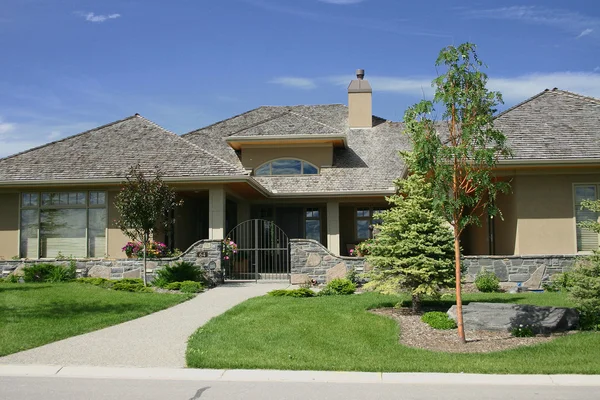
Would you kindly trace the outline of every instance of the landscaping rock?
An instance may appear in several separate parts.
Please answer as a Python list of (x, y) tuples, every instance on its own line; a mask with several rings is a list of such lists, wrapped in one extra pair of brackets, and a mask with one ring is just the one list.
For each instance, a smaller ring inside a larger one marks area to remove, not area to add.
[(306, 267), (315, 267), (319, 266), (321, 262), (321, 258), (318, 254), (314, 253), (310, 253), (306, 262)]
[(12, 271), (12, 275), (16, 276), (20, 276), (19, 277), (24, 275), (24, 271), (25, 265), (22, 264), (18, 266)]
[(290, 281), (291, 285), (302, 285), (307, 283), (310, 279), (308, 274), (291, 274)]
[(97, 277), (101, 278), (110, 279), (111, 275), (111, 267), (93, 266), (88, 271), (87, 276), (90, 277)]
[[(571, 308), (553, 307), (541, 307), (529, 305), (473, 302), (463, 306), (463, 318), (466, 330), (478, 330), (509, 331), (522, 325), (530, 327), (534, 333), (548, 333), (575, 329), (579, 321), (579, 316), (577, 311)], [(456, 321), (456, 307), (454, 304), (447, 313), (452, 319)]]
[(538, 289), (541, 287), (541, 283), (545, 274), (546, 268), (545, 264), (539, 267), (533, 272), (528, 280), (524, 282), (523, 286), (528, 287), (526, 288)]
[(326, 283), (330, 282), (334, 279), (341, 279), (345, 278), (348, 272), (347, 266), (344, 262), (340, 262), (342, 263), (339, 263), (333, 267), (326, 271)]
[(140, 278), (142, 277), (141, 270), (139, 269), (135, 269), (133, 270), (125, 271), (123, 274), (123, 278)]

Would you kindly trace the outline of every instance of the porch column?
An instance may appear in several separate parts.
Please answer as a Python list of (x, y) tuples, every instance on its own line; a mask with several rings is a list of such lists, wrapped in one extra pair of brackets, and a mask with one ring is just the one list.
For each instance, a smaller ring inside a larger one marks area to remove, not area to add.
[(335, 255), (340, 255), (340, 243), (339, 220), (339, 202), (331, 201), (327, 203), (327, 248)]
[(225, 225), (226, 195), (223, 187), (209, 188), (209, 239), (213, 239), (217, 240), (224, 239), (225, 231)]

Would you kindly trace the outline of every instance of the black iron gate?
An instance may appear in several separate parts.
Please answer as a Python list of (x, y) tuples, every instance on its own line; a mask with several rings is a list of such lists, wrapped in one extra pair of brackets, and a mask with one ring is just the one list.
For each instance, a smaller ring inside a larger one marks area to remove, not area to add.
[(230, 280), (290, 280), (290, 250), (289, 239), (285, 232), (271, 221), (259, 219), (253, 219), (241, 223), (228, 233), (227, 238), (234, 242), (237, 246), (236, 250), (223, 254), (223, 264), (225, 268), (225, 279)]

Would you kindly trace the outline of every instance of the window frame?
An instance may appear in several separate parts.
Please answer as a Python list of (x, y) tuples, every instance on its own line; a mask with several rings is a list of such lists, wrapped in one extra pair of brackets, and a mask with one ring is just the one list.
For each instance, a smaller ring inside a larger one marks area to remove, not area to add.
[[(577, 205), (576, 188), (584, 186), (595, 186), (595, 201), (600, 199), (600, 182), (576, 182), (572, 184), (572, 194), (573, 216), (574, 236), (574, 248), (576, 254), (592, 254), (592, 250), (579, 250), (578, 245), (578, 239), (577, 212), (578, 210)], [(600, 247), (600, 234), (598, 234), (598, 244)], [(600, 213), (599, 213), (596, 221), (600, 221)]]
[[(305, 175), (309, 176), (318, 175), (320, 174), (320, 170), (317, 166), (312, 163), (305, 160), (299, 158), (287, 157), (283, 157), (270, 160), (258, 166), (253, 169), (253, 176), (267, 177), (268, 176), (301, 176)], [(273, 174), (273, 168), (272, 163), (277, 161), (281, 161), (284, 160), (300, 161), (300, 174)], [(317, 172), (314, 174), (310, 174), (304, 173), (305, 164), (316, 169)], [(266, 166), (269, 165), (269, 173), (257, 175), (256, 171)]]
[[(41, 222), (43, 210), (70, 209), (86, 209), (85, 218), (86, 223), (85, 234), (85, 242), (86, 249), (85, 254), (85, 258), (105, 258), (108, 254), (108, 191), (104, 190), (69, 190), (65, 191), (27, 191), (19, 192), (19, 228), (18, 233), (19, 237), (18, 246), (18, 256), (22, 257), (22, 210), (37, 210), (37, 234), (36, 259), (52, 259), (54, 258), (41, 257)], [(106, 213), (106, 219), (104, 229), (104, 234), (105, 242), (102, 256), (90, 257), (90, 245), (89, 241), (90, 237), (89, 233), (90, 229), (90, 209), (104, 209)], [(46, 194), (58, 194), (58, 204), (43, 204), (43, 196)], [(24, 204), (25, 195), (37, 195), (37, 205)], [(103, 204), (92, 204), (91, 200), (92, 194), (103, 195), (104, 200)], [(77, 204), (77, 194), (83, 193), (85, 202)], [(66, 194), (67, 204), (60, 204), (60, 194)], [(72, 194), (75, 194), (75, 204), (68, 204)]]
[[(359, 237), (358, 221), (368, 221), (369, 226), (373, 226), (375, 225), (374, 221), (380, 218), (374, 218), (376, 214), (388, 210), (383, 207), (362, 206), (358, 206), (354, 208), (354, 235), (356, 241), (361, 241), (367, 240), (372, 238), (372, 233), (371, 229), (368, 237)], [(368, 210), (368, 216), (359, 216), (358, 214), (359, 210)]]

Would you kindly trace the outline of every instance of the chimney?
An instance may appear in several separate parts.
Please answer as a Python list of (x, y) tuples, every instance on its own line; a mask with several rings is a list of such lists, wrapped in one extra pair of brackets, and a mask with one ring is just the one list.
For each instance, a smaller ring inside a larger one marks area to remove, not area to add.
[(356, 70), (357, 80), (352, 80), (348, 88), (349, 128), (372, 128), (372, 89), (368, 81), (364, 79), (365, 71), (361, 69)]

